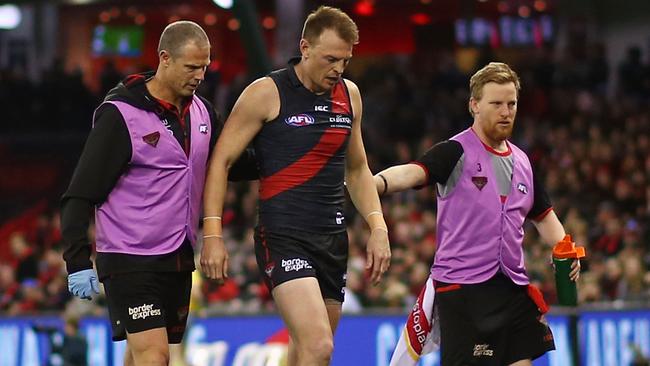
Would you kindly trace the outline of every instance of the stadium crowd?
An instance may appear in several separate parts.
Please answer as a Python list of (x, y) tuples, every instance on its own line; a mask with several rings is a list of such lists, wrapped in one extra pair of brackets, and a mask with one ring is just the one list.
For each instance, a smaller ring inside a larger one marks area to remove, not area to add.
[[(624, 300), (650, 302), (650, 110), (650, 62), (644, 62), (640, 49), (631, 47), (626, 61), (612, 68), (605, 60), (602, 45), (584, 45), (557, 57), (551, 48), (542, 48), (524, 55), (511, 64), (523, 80), (513, 140), (527, 152), (549, 191), (555, 210), (576, 243), (586, 246), (588, 254), (579, 283), (579, 302), (584, 304)], [(359, 85), (364, 101), (364, 135), (371, 171), (376, 172), (390, 165), (415, 159), (433, 144), (447, 138), (469, 126), (467, 73), (461, 72), (450, 53), (438, 55), (435, 62), (427, 58), (384, 57), (351, 77)], [(400, 311), (410, 307), (427, 277), (436, 249), (435, 192), (430, 188), (382, 197), (383, 210), (389, 226), (393, 257), (391, 268), (379, 286), (370, 285), (365, 271), (365, 243), (369, 232), (352, 208), (348, 213), (350, 251), (345, 310), (351, 312), (378, 309)], [(33, 217), (26, 230), (15, 230), (8, 235), (10, 253), (4, 253), (0, 258), (0, 313), (18, 315), (36, 312), (70, 310), (79, 313), (102, 314), (102, 296), (90, 302), (71, 298), (67, 290), (56, 196), (51, 209)], [(203, 279), (196, 271), (192, 307), (198, 314), (247, 313), (274, 311), (270, 295), (261, 280), (253, 252), (253, 229), (256, 219), (257, 182), (231, 184), (224, 214), (224, 233), (230, 253), (230, 276), (223, 286)], [(68, 75), (56, 67), (37, 85), (28, 84), (19, 72), (0, 71), (0, 102), (10, 103), (31, 114), (14, 117), (47, 127), (52, 132), (68, 129), (87, 129), (92, 111), (99, 101), (82, 83), (79, 75)], [(542, 290), (548, 303), (555, 304), (555, 288), (549, 248), (542, 245), (534, 230), (528, 230), (525, 241), (529, 276)], [(219, 86), (207, 82), (203, 91), (221, 107), (231, 105), (242, 85)], [(43, 112), (55, 108), (59, 112), (46, 124), (37, 117)], [(78, 95), (74, 98), (63, 98), (55, 91), (63, 85)], [(29, 122), (9, 126), (14, 131), (24, 130)], [(18, 110), (2, 104), (6, 112)]]

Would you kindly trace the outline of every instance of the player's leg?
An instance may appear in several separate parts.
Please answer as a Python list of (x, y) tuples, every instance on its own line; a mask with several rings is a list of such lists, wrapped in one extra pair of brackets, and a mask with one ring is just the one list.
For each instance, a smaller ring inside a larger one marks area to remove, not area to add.
[(510, 366), (532, 366), (532, 361), (530, 360), (521, 360), (519, 361), (518, 361), (509, 365)]
[(342, 305), (344, 298), (344, 289), (346, 285), (348, 253), (348, 241), (347, 232), (342, 232), (337, 234), (321, 236), (317, 241), (322, 245), (319, 247), (312, 247), (310, 253), (315, 270), (320, 289), (326, 306), (331, 330), (334, 335), (341, 317)]
[(133, 355), (130, 348), (127, 342), (127, 344), (124, 356), (124, 366), (135, 366), (135, 362), (133, 358)]
[(132, 354), (135, 365), (167, 366), (169, 363), (169, 348), (166, 328), (162, 327), (147, 330), (135, 333), (127, 333), (127, 342)]
[[(334, 334), (336, 330), (341, 317), (342, 302), (334, 299), (324, 299), (325, 302), (329, 321), (332, 332)], [(287, 365), (292, 366), (297, 364), (297, 356), (296, 349), (295, 345), (291, 339), (290, 339), (288, 347), (287, 360)]]
[(342, 302), (338, 300), (326, 298), (324, 301), (327, 309), (328, 317), (331, 329), (333, 334), (335, 333), (339, 323), (341, 316), (342, 306)]
[(329, 320), (327, 308), (323, 299), (318, 282), (314, 276), (290, 280), (277, 286), (273, 290), (273, 296), (279, 311), (289, 331), (293, 350), (290, 351), (289, 365), (312, 366), (329, 365), (333, 348), (333, 335)]

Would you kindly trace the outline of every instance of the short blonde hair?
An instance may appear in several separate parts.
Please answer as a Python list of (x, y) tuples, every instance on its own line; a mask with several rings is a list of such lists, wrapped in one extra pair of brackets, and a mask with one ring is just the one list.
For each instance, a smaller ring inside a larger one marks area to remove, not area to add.
[[(515, 71), (510, 68), (510, 66), (504, 63), (496, 62), (491, 62), (475, 73), (470, 79), (469, 85), (470, 89), (470, 97), (478, 101), (483, 97), (483, 87), (487, 84), (491, 82), (499, 84), (506, 84), (512, 82), (514, 84), (518, 94), (521, 87), (519, 78)], [(470, 113), (473, 117), (474, 114), (470, 105), (469, 108)]]
[(354, 21), (344, 12), (337, 8), (326, 6), (320, 6), (317, 10), (313, 11), (307, 18), (304, 24), (302, 34), (302, 38), (307, 40), (310, 43), (315, 43), (325, 29), (333, 29), (341, 39), (353, 45), (359, 42), (358, 28)]
[(209, 38), (201, 26), (194, 22), (182, 20), (174, 22), (166, 26), (161, 35), (159, 41), (158, 52), (167, 51), (173, 57), (180, 55), (181, 49), (186, 45), (193, 42), (200, 46), (210, 46)]

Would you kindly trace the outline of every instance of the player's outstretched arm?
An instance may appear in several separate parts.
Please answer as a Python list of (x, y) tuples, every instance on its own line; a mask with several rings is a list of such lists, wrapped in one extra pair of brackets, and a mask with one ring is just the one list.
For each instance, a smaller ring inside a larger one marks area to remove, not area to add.
[(394, 192), (398, 192), (425, 185), (427, 178), (425, 170), (420, 165), (412, 163), (390, 167), (380, 172), (374, 176), (374, 181), (377, 191), (380, 196)]

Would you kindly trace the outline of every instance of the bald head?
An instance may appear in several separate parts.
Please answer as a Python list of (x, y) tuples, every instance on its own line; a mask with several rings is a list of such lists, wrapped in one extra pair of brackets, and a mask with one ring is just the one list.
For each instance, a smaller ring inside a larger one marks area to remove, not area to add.
[(200, 47), (204, 47), (210, 45), (207, 35), (203, 29), (197, 24), (191, 21), (178, 21), (168, 25), (164, 30), (161, 35), (158, 48), (158, 52), (159, 56), (162, 51), (166, 51), (173, 57), (177, 57), (185, 45), (193, 43)]

